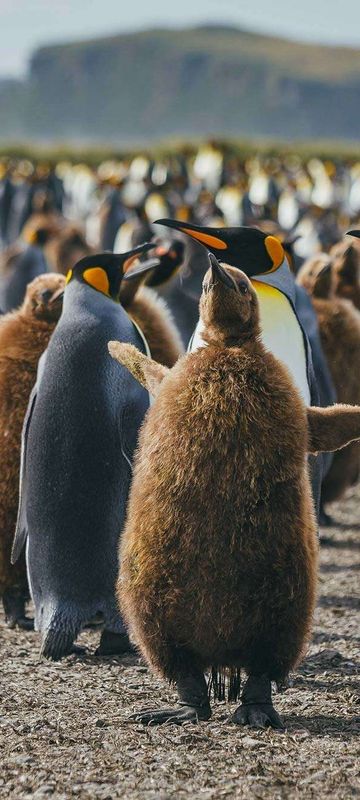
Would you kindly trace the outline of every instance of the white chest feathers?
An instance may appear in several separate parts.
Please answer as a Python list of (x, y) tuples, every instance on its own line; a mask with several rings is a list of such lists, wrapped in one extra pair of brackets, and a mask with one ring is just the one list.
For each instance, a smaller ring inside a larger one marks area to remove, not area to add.
[[(306, 405), (311, 405), (310, 392), (307, 375), (307, 360), (303, 334), (291, 304), (282, 292), (266, 284), (253, 280), (252, 282), (258, 294), (260, 313), (260, 322), (262, 333), (262, 340), (267, 349), (286, 365)], [(199, 320), (188, 349), (192, 352), (206, 344), (202, 338), (203, 323)]]

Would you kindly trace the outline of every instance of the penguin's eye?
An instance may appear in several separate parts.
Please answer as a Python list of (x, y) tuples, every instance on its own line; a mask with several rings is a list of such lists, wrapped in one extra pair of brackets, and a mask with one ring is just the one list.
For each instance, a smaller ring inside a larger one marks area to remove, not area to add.
[(241, 281), (238, 285), (239, 291), (244, 295), (248, 293), (248, 286), (246, 282), (245, 281)]

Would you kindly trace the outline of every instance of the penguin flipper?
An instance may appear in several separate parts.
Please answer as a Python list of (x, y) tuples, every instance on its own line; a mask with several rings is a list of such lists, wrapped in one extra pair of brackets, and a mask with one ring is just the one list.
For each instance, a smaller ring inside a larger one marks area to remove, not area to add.
[(11, 563), (14, 564), (18, 559), (26, 542), (27, 534), (26, 501), (26, 461), (27, 441), (31, 420), (37, 397), (37, 385), (35, 385), (31, 393), (23, 425), (21, 440), (20, 470), (19, 493), (19, 502), (17, 520), (11, 556)]
[(159, 388), (162, 381), (169, 371), (169, 369), (140, 352), (134, 345), (115, 341), (108, 342), (108, 349), (111, 356), (121, 364), (126, 367), (136, 380), (154, 397), (158, 394)]
[(307, 416), (309, 436), (308, 449), (309, 453), (330, 452), (335, 451), (344, 447), (353, 441), (360, 439), (360, 406), (356, 406), (341, 404), (336, 404), (325, 408), (311, 407), (307, 409)]

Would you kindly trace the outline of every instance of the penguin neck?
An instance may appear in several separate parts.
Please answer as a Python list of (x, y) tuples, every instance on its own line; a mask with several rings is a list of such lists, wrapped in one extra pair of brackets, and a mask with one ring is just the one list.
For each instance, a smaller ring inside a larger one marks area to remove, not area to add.
[(67, 286), (64, 294), (63, 311), (65, 314), (68, 309), (72, 309), (74, 304), (79, 303), (83, 305), (87, 305), (92, 311), (105, 311), (103, 309), (122, 310), (120, 304), (101, 292), (94, 289), (90, 286), (74, 278)]
[(209, 345), (219, 347), (234, 347), (241, 348), (254, 346), (257, 343), (260, 347), (260, 330), (259, 323), (251, 320), (248, 326), (241, 330), (238, 326), (234, 325), (227, 328), (217, 325), (216, 323), (206, 324), (202, 332), (202, 339)]

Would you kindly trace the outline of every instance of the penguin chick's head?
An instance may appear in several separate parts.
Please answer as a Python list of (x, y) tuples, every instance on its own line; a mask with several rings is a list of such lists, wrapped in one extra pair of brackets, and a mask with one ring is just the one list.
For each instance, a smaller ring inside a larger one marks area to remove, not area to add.
[(117, 254), (109, 252), (87, 255), (75, 264), (73, 268), (68, 271), (66, 278), (66, 285), (75, 280), (88, 286), (117, 302), (119, 301), (119, 294), (121, 284), (124, 274), (141, 253), (148, 251), (154, 247), (154, 243), (145, 243), (123, 254)]
[(22, 313), (26, 316), (31, 316), (37, 319), (49, 322), (57, 322), (61, 314), (62, 308), (63, 295), (65, 286), (65, 277), (57, 273), (45, 273), (35, 278), (32, 282), (28, 284), (23, 304), (21, 308)]
[(210, 256), (210, 267), (204, 277), (202, 294), (200, 300), (200, 315), (205, 327), (203, 336), (206, 341), (214, 343), (225, 342), (229, 344), (254, 338), (259, 334), (259, 306), (256, 292), (246, 274), (238, 269), (229, 266), (223, 267), (211, 253)]
[(332, 259), (327, 253), (320, 253), (305, 262), (300, 269), (297, 276), (297, 283), (305, 288), (308, 294), (315, 298), (322, 299), (328, 299), (332, 293)]
[(220, 228), (204, 227), (169, 219), (160, 219), (154, 224), (161, 224), (179, 231), (188, 235), (193, 239), (206, 247), (208, 251), (215, 255), (220, 262), (240, 269), (249, 277), (274, 272), (280, 267), (285, 258), (284, 249), (279, 239), (256, 228), (241, 226), (243, 227)]

